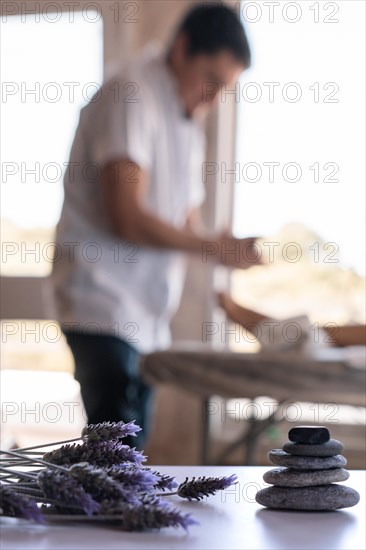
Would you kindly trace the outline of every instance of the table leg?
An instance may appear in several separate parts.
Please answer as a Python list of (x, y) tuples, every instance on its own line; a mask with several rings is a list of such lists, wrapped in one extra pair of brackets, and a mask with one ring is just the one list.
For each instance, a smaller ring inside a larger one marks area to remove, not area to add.
[(246, 447), (246, 465), (252, 465), (254, 462), (254, 456), (255, 446), (260, 435), (273, 423), (279, 423), (284, 419), (283, 417), (278, 419), (276, 417), (278, 410), (286, 401), (280, 401), (274, 411), (264, 420), (251, 420), (248, 428), (246, 432), (222, 451), (215, 462), (218, 465), (223, 465), (227, 457), (238, 448), (243, 445)]
[(210, 424), (209, 420), (210, 414), (210, 398), (207, 398), (202, 401), (202, 435), (201, 458), (201, 465), (209, 465), (210, 461)]

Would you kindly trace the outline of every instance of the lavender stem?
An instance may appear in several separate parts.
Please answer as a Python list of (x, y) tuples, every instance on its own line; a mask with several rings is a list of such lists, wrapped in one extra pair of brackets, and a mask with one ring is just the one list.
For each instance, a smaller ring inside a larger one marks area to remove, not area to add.
[(33, 464), (33, 460), (24, 460), (26, 461), (19, 460), (13, 461), (1, 461), (0, 464), (4, 467), (20, 466), (27, 465), (29, 466)]
[[(42, 464), (49, 467), (49, 468), (58, 469), (65, 472), (69, 471), (67, 469), (48, 462), (41, 459), (32, 459), (33, 462)], [(13, 456), (17, 456), (21, 458), (25, 458), (19, 453), (14, 451), (4, 451), (0, 450), (0, 454), (1, 454), (5, 453)]]
[(107, 515), (99, 515), (91, 516), (81, 515), (77, 515), (45, 514), (46, 520), (51, 522), (54, 521), (86, 521), (84, 520), (93, 521), (116, 521), (123, 520), (124, 516), (119, 514)]
[[(78, 437), (72, 439), (61, 441), (43, 444), (34, 446), (21, 448), (17, 448), (16, 451), (20, 453), (21, 452), (27, 451), (35, 449), (38, 449), (51, 446), (58, 445), (62, 445), (67, 443), (79, 441), (82, 437)], [(0, 451), (0, 454), (6, 454), (9, 452), (7, 451)]]
[(36, 478), (32, 475), (28, 474), (24, 472), (14, 471), (10, 474), (9, 473), (9, 470), (0, 466), (0, 471), (4, 471), (10, 475), (0, 478), (3, 480), (8, 478), (21, 477), (34, 480)]
[(15, 493), (20, 494), (25, 496), (36, 497), (45, 498), (41, 490), (24, 488), (24, 486), (19, 488), (13, 486), (12, 489)]

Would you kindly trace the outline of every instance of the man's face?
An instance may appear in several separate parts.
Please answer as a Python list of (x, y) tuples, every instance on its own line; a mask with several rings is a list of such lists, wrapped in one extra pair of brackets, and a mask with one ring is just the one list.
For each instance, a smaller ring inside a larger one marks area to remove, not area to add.
[(233, 55), (230, 51), (223, 50), (214, 55), (200, 54), (193, 56), (187, 55), (183, 48), (180, 58), (178, 77), (180, 92), (181, 97), (184, 103), (188, 116), (201, 115), (206, 114), (213, 106), (217, 101), (222, 89), (230, 90), (234, 88), (235, 84), (244, 68)]

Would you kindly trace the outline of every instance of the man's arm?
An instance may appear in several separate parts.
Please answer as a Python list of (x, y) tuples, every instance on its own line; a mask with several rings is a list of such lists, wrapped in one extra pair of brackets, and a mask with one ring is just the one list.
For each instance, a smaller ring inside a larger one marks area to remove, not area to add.
[[(142, 199), (147, 190), (148, 180), (148, 175), (130, 160), (124, 159), (107, 165), (102, 174), (102, 184), (105, 203), (114, 233), (120, 238), (145, 246), (167, 249), (172, 249), (201, 254), (206, 250), (207, 243), (214, 243), (214, 251), (205, 257), (225, 265), (245, 269), (260, 262), (254, 259), (253, 249), (255, 238), (243, 239), (235, 239), (229, 236), (210, 236), (200, 235), (191, 230), (191, 226), (180, 229), (166, 222), (144, 208)], [(245, 248), (245, 255), (240, 253), (240, 258), (234, 254), (222, 254), (223, 247), (227, 250), (232, 250), (236, 245)]]
[(203, 222), (200, 208), (193, 208), (188, 214), (186, 224), (186, 228), (189, 232), (193, 233), (197, 233), (203, 235), (205, 234), (205, 227)]
[(333, 326), (322, 326), (323, 330), (328, 334), (329, 342), (336, 346), (342, 347), (349, 346), (357, 346), (366, 345), (366, 329), (365, 325), (361, 325), (339, 326), (331, 324)]
[(188, 229), (178, 229), (146, 210), (141, 202), (147, 187), (147, 174), (134, 163), (129, 160), (123, 160), (108, 165), (102, 173), (102, 182), (106, 207), (112, 224), (112, 229), (119, 238), (135, 242), (142, 245), (160, 248), (176, 249), (189, 252), (201, 252), (205, 240)]

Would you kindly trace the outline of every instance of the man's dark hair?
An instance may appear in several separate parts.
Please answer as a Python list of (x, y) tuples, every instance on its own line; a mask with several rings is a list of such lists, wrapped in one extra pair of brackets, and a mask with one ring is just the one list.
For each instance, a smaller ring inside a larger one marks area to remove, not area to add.
[(215, 4), (204, 4), (194, 7), (187, 14), (181, 23), (178, 29), (178, 34), (183, 33), (188, 37), (188, 53), (193, 56), (201, 53), (206, 54), (213, 55), (221, 51), (226, 50), (233, 54), (235, 58), (247, 68), (251, 62), (251, 56), (249, 44), (242, 24), (239, 17), (234, 10), (220, 3)]

